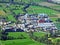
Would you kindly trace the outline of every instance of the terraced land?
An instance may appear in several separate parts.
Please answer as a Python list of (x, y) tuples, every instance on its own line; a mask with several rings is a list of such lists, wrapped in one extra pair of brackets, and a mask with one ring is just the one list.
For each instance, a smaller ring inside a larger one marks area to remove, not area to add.
[(6, 15), (4, 11), (0, 10), (0, 15)]
[(44, 13), (49, 15), (47, 16), (58, 16), (56, 14), (60, 13), (56, 11), (54, 11), (54, 10), (43, 7), (39, 6), (30, 6), (27, 10), (28, 13), (31, 14), (35, 14)]
[(23, 32), (11, 32), (11, 34), (10, 32), (8, 36), (13, 36), (11, 37), (17, 38), (21, 36), (22, 34), (25, 38), (26, 39), (21, 39), (11, 40), (1, 41), (0, 44), (3, 45), (21, 45), (19, 44), (24, 45), (45, 45), (47, 44), (40, 43), (31, 39), (27, 33)]
[(47, 0), (16, 0), (18, 1), (14, 0), (14, 2), (19, 2), (30, 3), (30, 2), (39, 3)]
[(38, 4), (40, 5), (49, 7), (53, 9), (60, 10), (60, 5), (55, 4), (46, 2), (42, 2)]
[[(33, 6), (31, 5), (26, 9), (27, 10), (28, 14), (39, 14), (39, 13), (45, 13), (48, 14), (48, 16), (50, 16), (50, 17), (59, 17), (60, 18), (59, 14), (60, 15), (60, 12), (59, 11), (56, 11), (45, 7), (43, 7), (43, 5), (48, 6), (48, 7), (53, 7), (54, 8), (55, 7), (56, 8), (57, 7), (57, 10), (60, 9), (59, 7), (59, 5), (56, 4), (51, 4), (51, 3), (44, 2), (44, 0), (27, 0), (27, 1), (26, 0), (18, 0), (16, 1), (16, 0), (14, 0), (14, 2), (25, 2), (25, 3), (34, 2), (39, 4), (39, 2), (42, 2), (40, 3), (42, 6)], [(19, 14), (24, 14), (24, 13), (27, 13), (23, 10), (25, 5), (19, 5), (19, 4), (16, 4), (14, 5), (14, 4), (3, 3), (4, 4), (0, 3), (0, 9), (1, 11), (4, 11), (3, 14), (6, 14), (5, 18), (7, 16), (8, 18), (10, 17), (8, 15), (10, 15), (11, 18), (7, 20), (9, 21), (13, 19), (13, 20), (16, 20), (14, 16)], [(44, 3), (46, 3), (44, 4)], [(4, 12), (6, 12), (4, 13)], [(12, 15), (14, 15), (12, 16)], [(46, 1), (46, 0), (45, 0)], [(56, 5), (57, 5), (57, 6)], [(55, 7), (56, 6), (56, 7)], [(2, 15), (2, 14), (1, 14)], [(13, 18), (12, 18), (13, 17)], [(7, 19), (7, 18), (6, 18)]]
[[(37, 14), (44, 13), (49, 15), (47, 16), (51, 16), (50, 17), (53, 22), (56, 22), (57, 19), (60, 18), (60, 11), (57, 10), (60, 10), (60, 5), (50, 3), (46, 2), (43, 2), (47, 0), (14, 0), (14, 2), (16, 2), (20, 3), (20, 2), (24, 3), (24, 5), (18, 4), (2, 3), (0, 3), (0, 16), (4, 17), (4, 19), (5, 17), (7, 21), (12, 21), (16, 22), (17, 21), (15, 17), (14, 16), (21, 14), (27, 13), (22, 9), (24, 8), (26, 3), (28, 4), (33, 3), (39, 4), (41, 6), (31, 5), (26, 9), (26, 10), (28, 14)], [(8, 36), (14, 37), (15, 39), (14, 40), (10, 40), (2, 41), (0, 39), (0, 45), (46, 45), (46, 44), (39, 42), (36, 41), (30, 38), (31, 37), (27, 34), (29, 33), (23, 32), (10, 32)], [(34, 35), (38, 37), (42, 37), (47, 33), (43, 32), (39, 32), (41, 33), (35, 32)], [(55, 24), (58, 29), (59, 31), (60, 29), (60, 23), (55, 23)], [(26, 38), (24, 39), (18, 39), (16, 38), (20, 38), (22, 35)], [(9, 2), (9, 0), (6, 0), (6, 2)], [(54, 41), (56, 40), (54, 39), (53, 39)], [(0, 1), (1, 1), (2, 0), (0, 0)], [(45, 7), (44, 8), (44, 6), (45, 6)], [(47, 6), (47, 7), (46, 8), (46, 6)], [(47, 8), (48, 7), (50, 8)]]
[[(17, 15), (21, 13), (22, 15), (24, 12), (22, 8), (25, 6), (21, 5), (16, 5), (12, 4), (12, 5), (4, 3), (2, 3), (4, 4), (0, 3), (0, 16), (4, 17), (4, 19), (5, 17), (7, 21), (12, 21), (16, 22), (16, 20), (14, 16), (15, 15)], [(8, 5), (9, 5), (9, 6), (8, 7)]]
[(42, 43), (39, 43), (35, 41), (28, 39), (22, 39), (20, 40), (12, 40), (2, 41), (2, 45), (21, 45), (19, 44), (24, 45), (46, 45)]
[(46, 35), (48, 33), (44, 32), (40, 31), (42, 32), (34, 32), (34, 35), (38, 37), (42, 37)]

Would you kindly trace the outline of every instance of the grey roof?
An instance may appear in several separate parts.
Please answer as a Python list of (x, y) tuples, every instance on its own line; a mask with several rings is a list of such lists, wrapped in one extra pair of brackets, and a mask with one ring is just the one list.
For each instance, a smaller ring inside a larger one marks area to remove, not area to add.
[(47, 27), (54, 26), (54, 24), (52, 23), (39, 23), (38, 26), (41, 27)]

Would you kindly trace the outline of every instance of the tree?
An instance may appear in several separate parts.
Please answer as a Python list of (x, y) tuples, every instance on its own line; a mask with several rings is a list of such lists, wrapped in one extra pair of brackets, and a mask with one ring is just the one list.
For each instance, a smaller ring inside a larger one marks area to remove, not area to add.
[(60, 18), (59, 17), (57, 21), (60, 22)]
[(0, 35), (1, 40), (7, 40), (8, 39), (7, 34), (8, 36), (8, 33), (4, 31), (2, 31), (0, 32), (1, 36)]
[(1, 39), (1, 29), (0, 31), (0, 41)]

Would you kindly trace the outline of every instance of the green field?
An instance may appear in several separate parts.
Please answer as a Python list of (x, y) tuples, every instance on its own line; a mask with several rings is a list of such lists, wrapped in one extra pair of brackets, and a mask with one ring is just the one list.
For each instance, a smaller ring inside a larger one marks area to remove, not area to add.
[(57, 18), (52, 17), (53, 18), (49, 18), (54, 22), (55, 22), (59, 19), (56, 17)]
[(60, 29), (60, 23), (55, 23), (56, 26), (59, 31)]
[(43, 2), (48, 0), (16, 0), (18, 1), (14, 0), (14, 2), (19, 2), (30, 3), (31, 2), (38, 3)]
[(28, 39), (20, 39), (22, 40), (18, 39), (20, 40), (9, 40), (0, 42), (3, 44), (1, 45), (46, 45), (42, 43), (41, 43)]
[(10, 32), (8, 36), (16, 37), (17, 38), (22, 35), (26, 37), (27, 38), (29, 38), (29, 35), (27, 33), (23, 32), (12, 32), (14, 33)]
[(50, 16), (56, 16), (56, 14), (60, 13), (56, 11), (54, 11), (54, 10), (43, 7), (39, 6), (30, 6), (27, 10), (28, 13), (30, 14), (34, 14), (45, 13), (49, 15)]
[(29, 35), (27, 34), (29, 33), (23, 32), (10, 32), (8, 36), (11, 36), (17, 38), (21, 36), (22, 34), (25, 38), (26, 36), (26, 39), (18, 39), (12, 40), (0, 41), (0, 44), (3, 45), (21, 45), (19, 44), (24, 45), (47, 45), (42, 43), (32, 40), (34, 39), (30, 39)]
[(40, 31), (42, 32), (34, 32), (34, 35), (38, 37), (42, 37), (46, 35), (48, 33), (44, 32)]
[[(8, 7), (7, 8), (7, 4), (5, 3), (2, 4), (1, 2), (0, 6), (1, 4), (0, 11), (0, 16), (5, 17), (7, 21), (12, 21), (16, 22), (16, 20), (14, 16), (15, 15), (22, 14), (25, 12), (21, 9), (25, 6), (21, 5), (16, 5), (18, 4), (15, 5), (13, 4)], [(14, 11), (14, 14), (13, 13)]]
[[(6, 20), (7, 19), (7, 21), (13, 21), (16, 22), (16, 19), (15, 18), (14, 15), (18, 15), (18, 14), (24, 14), (25, 12), (23, 9), (25, 5), (19, 5), (19, 4), (16, 4), (14, 5), (14, 4), (9, 4), (9, 6), (7, 7), (7, 4), (6, 3), (3, 3), (4, 4), (0, 3), (0, 10), (5, 12), (5, 14), (3, 14), (3, 15), (7, 15), (5, 17), (7, 16)], [(28, 14), (40, 14), (40, 13), (44, 13), (47, 14), (48, 16), (53, 16), (53, 17), (56, 17), (58, 13), (59, 14), (59, 12), (55, 11), (55, 10), (49, 9), (41, 6), (30, 6), (30, 7), (28, 7), (26, 10), (27, 10)], [(51, 18), (51, 20), (55, 21), (55, 18)], [(36, 2), (38, 2), (43, 0), (36, 0)], [(24, 0), (25, 2), (26, 0)], [(35, 1), (35, 0), (32, 1)], [(56, 18), (56, 19), (58, 19)], [(18, 0), (17, 0), (18, 1)], [(23, 1), (23, 0), (22, 1)], [(28, 2), (28, 1), (27, 1)], [(2, 14), (1, 14), (2, 15)], [(4, 17), (4, 16), (3, 16)]]
[(8, 21), (12, 21), (16, 22), (16, 20), (13, 15), (9, 15), (9, 17), (8, 15), (6, 20)]
[[(21, 14), (27, 13), (23, 10), (26, 5), (27, 4), (34, 3), (38, 4), (43, 4), (41, 6), (37, 6), (31, 5), (26, 9), (28, 14), (37, 14), (44, 13), (48, 15), (49, 17), (50, 15), (50, 19), (54, 22), (55, 22), (55, 24), (59, 31), (60, 29), (60, 23), (59, 23), (55, 20), (58, 20), (58, 14), (60, 14), (60, 11), (55, 11), (58, 10), (60, 10), (60, 5), (54, 4), (47, 2), (47, 3), (43, 1), (48, 1), (46, 0), (14, 0), (14, 2), (16, 2), (21, 3), (22, 1), (23, 5), (19, 4), (15, 4), (5, 3), (0, 3), (0, 17), (1, 15), (3, 19), (3, 17), (6, 18), (7, 21), (12, 21), (17, 22), (16, 18), (14, 16)], [(9, 40), (5, 40), (7, 41), (0, 40), (0, 45), (46, 45), (46, 44), (39, 42), (36, 41), (30, 38), (29, 34), (25, 32), (9, 32), (8, 37), (12, 37), (15, 39)], [(33, 35), (37, 37), (43, 37), (48, 33), (44, 32), (34, 32), (34, 34)], [(51, 38), (53, 43), (56, 43), (57, 42), (57, 38)], [(22, 37), (26, 37), (23, 39), (19, 39)], [(9, 2), (9, 0), (6, 0), (6, 2)], [(46, 8), (49, 7), (53, 9)], [(47, 6), (48, 7), (43, 7), (45, 6)], [(54, 10), (55, 8), (56, 10)], [(11, 25), (13, 25), (12, 23)], [(3, 0), (0, 0), (1, 1)], [(42, 2), (43, 3), (41, 3), (41, 2)], [(49, 5), (48, 6), (48, 4), (49, 4)], [(39, 28), (39, 30), (40, 30), (40, 29)], [(59, 39), (60, 41), (60, 38)], [(43, 5), (44, 5), (44, 6), (43, 6)]]
[[(28, 3), (33, 2), (37, 3), (46, 1), (48, 0), (14, 0), (14, 2), (16, 2), (21, 3), (19, 2)], [(9, 0), (4, 1), (7, 2), (9, 2)], [(1, 1), (3, 0), (0, 0)]]

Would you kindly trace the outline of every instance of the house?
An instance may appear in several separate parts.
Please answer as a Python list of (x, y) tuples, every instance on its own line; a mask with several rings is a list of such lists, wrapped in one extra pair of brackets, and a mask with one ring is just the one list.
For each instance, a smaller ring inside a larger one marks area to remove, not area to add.
[(42, 18), (48, 18), (48, 15), (44, 13), (42, 13), (37, 15), (39, 16), (37, 17)]
[(50, 2), (60, 3), (60, 0), (47, 0)]
[(44, 19), (40, 19), (39, 22), (40, 23), (44, 23), (46, 21)]
[(24, 28), (24, 24), (17, 24), (13, 23), (15, 24), (11, 24), (3, 26), (2, 30), (5, 30), (5, 32), (23, 32), (25, 27)]
[(0, 26), (4, 24), (2, 23), (4, 22), (0, 21)]
[(17, 18), (20, 23), (26, 23), (25, 20), (25, 15), (18, 15)]
[(37, 19), (36, 15), (30, 14), (26, 14), (24, 15), (20, 15), (18, 18), (18, 19), (21, 23), (28, 24), (34, 24), (34, 26), (37, 22), (38, 18)]
[(0, 27), (2, 25), (6, 25), (8, 23), (4, 20), (6, 19), (1, 18), (3, 19), (0, 18)]
[(14, 25), (9, 25), (11, 24), (10, 20), (9, 22), (6, 22), (9, 24), (4, 26), (6, 27), (3, 27), (3, 30), (11, 30), (12, 31), (13, 29), (13, 33), (15, 31), (29, 31), (27, 30), (38, 28), (38, 27), (44, 30), (44, 31), (51, 30), (57, 30), (56, 26), (54, 24), (47, 15), (48, 14), (43, 14), (45, 13), (41, 14), (29, 14), (21, 15), (21, 14), (17, 16), (17, 19), (22, 23), (17, 23), (15, 24), (14, 22)]

